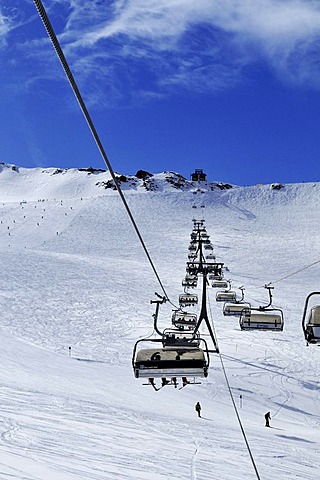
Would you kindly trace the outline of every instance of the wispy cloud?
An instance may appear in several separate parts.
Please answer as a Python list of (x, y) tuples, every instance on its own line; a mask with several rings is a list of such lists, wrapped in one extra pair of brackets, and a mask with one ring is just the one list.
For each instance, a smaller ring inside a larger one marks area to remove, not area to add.
[(312, 0), (206, 0), (195, 2), (191, 0), (134, 0), (110, 2), (107, 7), (94, 6), (95, 24), (85, 24), (85, 29), (80, 36), (77, 28), (81, 23), (85, 9), (82, 1), (73, 0), (73, 11), (65, 34), (73, 48), (86, 50), (89, 56), (90, 51), (97, 49), (109, 56), (111, 46), (114, 55), (125, 62), (136, 57), (152, 62), (156, 61), (166, 73), (165, 79), (160, 74), (158, 85), (182, 85), (194, 89), (195, 84), (214, 89), (232, 85), (241, 77), (242, 67), (258, 60), (266, 62), (276, 75), (284, 81), (320, 87), (318, 46), (320, 37), (320, 2)]
[[(97, 0), (56, 0), (50, 3), (49, 13), (69, 59), (77, 75), (99, 100), (106, 96), (118, 100), (127, 98), (129, 90), (140, 98), (160, 95), (179, 89), (196, 92), (213, 91), (232, 87), (245, 77), (244, 67), (262, 61), (284, 82), (320, 88), (320, 2), (316, 0), (197, 0), (112, 0), (104, 2)], [(0, 21), (0, 34), (3, 27), (3, 38), (7, 37), (11, 22), (3, 15)]]
[(15, 22), (13, 18), (12, 17), (12, 12), (11, 10), (11, 14), (7, 15), (4, 8), (0, 6), (0, 47), (4, 46), (6, 44), (7, 36)]

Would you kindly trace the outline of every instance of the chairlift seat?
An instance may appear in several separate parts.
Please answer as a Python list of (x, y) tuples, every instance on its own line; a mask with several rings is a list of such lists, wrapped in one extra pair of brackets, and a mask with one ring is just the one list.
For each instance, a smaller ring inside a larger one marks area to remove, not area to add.
[(215, 275), (221, 275), (221, 271), (222, 267), (220, 266), (215, 262), (209, 262), (211, 261), (207, 262), (206, 261), (205, 265), (208, 273), (212, 273)]
[(186, 274), (185, 279), (188, 280), (197, 280), (197, 275), (195, 274)]
[(185, 312), (175, 311), (172, 316), (172, 324), (178, 328), (183, 328), (192, 329), (196, 326), (197, 322), (197, 316), (194, 314)]
[(320, 305), (318, 305), (311, 308), (310, 315), (308, 321), (308, 325), (315, 326), (320, 326)]
[(248, 303), (243, 303), (239, 302), (235, 303), (230, 302), (226, 302), (224, 305), (223, 310), (223, 315), (228, 316), (240, 316), (246, 313), (250, 313), (250, 309), (251, 305)]
[(198, 295), (196, 294), (185, 293), (179, 295), (179, 304), (182, 306), (192, 306), (197, 304), (198, 302)]
[(213, 247), (211, 243), (209, 244), (204, 244), (204, 249), (207, 250), (213, 250)]
[(283, 331), (283, 318), (282, 314), (278, 313), (263, 311), (265, 312), (251, 312), (249, 313), (244, 313), (240, 318), (240, 326), (241, 330), (264, 330)]
[(192, 280), (190, 279), (183, 279), (182, 282), (182, 286), (187, 287), (191, 287), (193, 288), (197, 287), (197, 279)]
[(184, 346), (188, 348), (198, 348), (200, 344), (200, 338), (199, 333), (195, 334), (191, 331), (179, 330), (165, 330), (164, 333), (163, 343), (163, 347), (167, 349), (167, 348), (179, 346), (180, 347)]
[(222, 275), (209, 275), (209, 279), (213, 280), (212, 281), (211, 284), (212, 288), (228, 288), (229, 283), (228, 282), (228, 281), (222, 279)]
[(319, 344), (320, 344), (320, 305), (318, 305), (311, 308), (307, 324), (306, 325), (306, 338), (308, 342), (308, 343)]
[(227, 291), (216, 292), (216, 301), (223, 302), (230, 300), (231, 301), (236, 301), (236, 292), (234, 291), (229, 290)]
[(137, 378), (142, 377), (146, 378), (153, 377), (164, 377), (168, 376), (177, 377), (187, 376), (202, 377), (207, 377), (208, 363), (203, 350), (199, 348), (194, 348), (190, 349), (182, 347), (175, 347), (177, 348), (169, 349), (164, 348), (154, 349), (148, 348), (137, 351), (133, 363), (134, 373)]

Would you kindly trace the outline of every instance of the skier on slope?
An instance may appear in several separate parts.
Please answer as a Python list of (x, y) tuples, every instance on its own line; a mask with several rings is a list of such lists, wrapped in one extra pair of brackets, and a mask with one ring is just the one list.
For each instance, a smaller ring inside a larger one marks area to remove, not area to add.
[(198, 417), (201, 417), (201, 406), (199, 402), (197, 402), (195, 406), (195, 409), (198, 414)]
[(265, 415), (265, 425), (266, 427), (270, 427), (269, 421), (271, 418), (270, 412), (267, 412)]

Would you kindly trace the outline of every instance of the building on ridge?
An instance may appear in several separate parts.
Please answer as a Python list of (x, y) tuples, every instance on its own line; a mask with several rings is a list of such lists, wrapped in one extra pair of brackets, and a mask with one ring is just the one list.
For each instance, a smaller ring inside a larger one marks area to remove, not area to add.
[(207, 176), (203, 171), (203, 169), (195, 169), (195, 172), (191, 174), (191, 181), (205, 181), (207, 180)]

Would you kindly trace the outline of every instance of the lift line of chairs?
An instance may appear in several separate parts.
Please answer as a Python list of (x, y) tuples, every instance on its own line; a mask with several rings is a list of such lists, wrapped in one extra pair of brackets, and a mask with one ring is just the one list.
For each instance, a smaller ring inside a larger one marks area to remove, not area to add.
[[(154, 316), (154, 326), (159, 338), (145, 338), (137, 341), (133, 349), (132, 364), (135, 377), (148, 379), (146, 385), (150, 385), (157, 391), (167, 385), (182, 388), (187, 385), (200, 383), (197, 379), (207, 377), (210, 360), (208, 345), (206, 341), (196, 330), (198, 318), (196, 314), (185, 310), (186, 307), (192, 307), (198, 303), (198, 295), (189, 291), (197, 286), (200, 261), (199, 253), (203, 247), (207, 254), (203, 260), (210, 275), (221, 276), (223, 264), (214, 262), (213, 248), (206, 230), (205, 221), (193, 219), (193, 227), (192, 231), (185, 277), (182, 281), (184, 292), (179, 295), (179, 309), (173, 310), (171, 322), (173, 328), (167, 328), (161, 332), (157, 325), (160, 305), (167, 300), (163, 297), (156, 295), (160, 298), (150, 302), (156, 304), (156, 310)], [(140, 348), (140, 344), (144, 344), (145, 348)], [(201, 249), (198, 249), (201, 242)]]
[[(253, 306), (244, 300), (244, 287), (239, 287), (242, 295), (238, 298), (236, 292), (231, 289), (231, 281), (224, 278), (224, 264), (216, 261), (213, 251), (213, 247), (207, 234), (204, 220), (193, 219), (193, 227), (192, 231), (185, 277), (181, 282), (185, 292), (179, 295), (179, 309), (173, 310), (171, 321), (173, 326), (160, 332), (157, 325), (160, 305), (167, 299), (157, 294), (158, 299), (150, 302), (156, 304), (156, 311), (154, 315), (154, 328), (160, 338), (144, 338), (137, 341), (133, 349), (132, 364), (135, 377), (148, 379), (146, 385), (150, 385), (157, 391), (168, 385), (172, 385), (181, 389), (187, 385), (200, 383), (197, 379), (207, 377), (210, 359), (207, 341), (196, 331), (198, 319), (196, 314), (183, 310), (187, 307), (194, 307), (198, 302), (198, 295), (188, 290), (197, 287), (199, 267), (203, 261), (212, 287), (225, 289), (216, 293), (216, 300), (223, 303), (223, 316), (238, 316), (241, 330), (263, 330), (282, 331), (284, 324), (283, 311), (272, 306), (272, 291), (274, 287), (270, 285), (265, 285), (269, 295), (269, 301), (267, 305)], [(312, 296), (320, 296), (320, 292), (312, 292), (306, 299), (302, 322), (302, 326), (307, 345), (311, 344), (320, 345), (320, 304), (309, 308), (309, 301)], [(211, 251), (202, 259), (198, 258), (203, 248), (205, 252)], [(147, 344), (145, 348), (140, 348), (140, 343)], [(156, 383), (156, 379), (160, 379), (160, 383)]]
[[(240, 298), (237, 297), (236, 292), (231, 290), (231, 280), (225, 280), (222, 275), (216, 279), (214, 275), (210, 275), (211, 285), (214, 288), (224, 288), (224, 290), (216, 292), (216, 301), (223, 302), (223, 316), (231, 316), (240, 317), (239, 322), (241, 330), (246, 330), (283, 331), (284, 325), (284, 320), (283, 311), (279, 308), (272, 307), (272, 291), (274, 287), (270, 285), (265, 285), (269, 295), (269, 301), (267, 305), (253, 306), (244, 300), (244, 286), (239, 287), (241, 294)], [(302, 328), (307, 346), (312, 345), (320, 345), (320, 292), (314, 291), (307, 296), (302, 317)], [(310, 307), (312, 297), (318, 297), (318, 303)]]
[(282, 331), (284, 326), (284, 319), (282, 310), (272, 306), (272, 291), (274, 287), (270, 285), (265, 285), (265, 287), (268, 291), (269, 295), (269, 303), (266, 305), (262, 305), (254, 307), (248, 302), (244, 302), (244, 287), (239, 287), (242, 296), (238, 298), (235, 290), (231, 290), (231, 281), (222, 279), (220, 280), (213, 280), (212, 287), (217, 288), (224, 288), (226, 289), (216, 292), (216, 301), (220, 302), (224, 302), (223, 309), (223, 315), (239, 317), (240, 330), (263, 330)]

